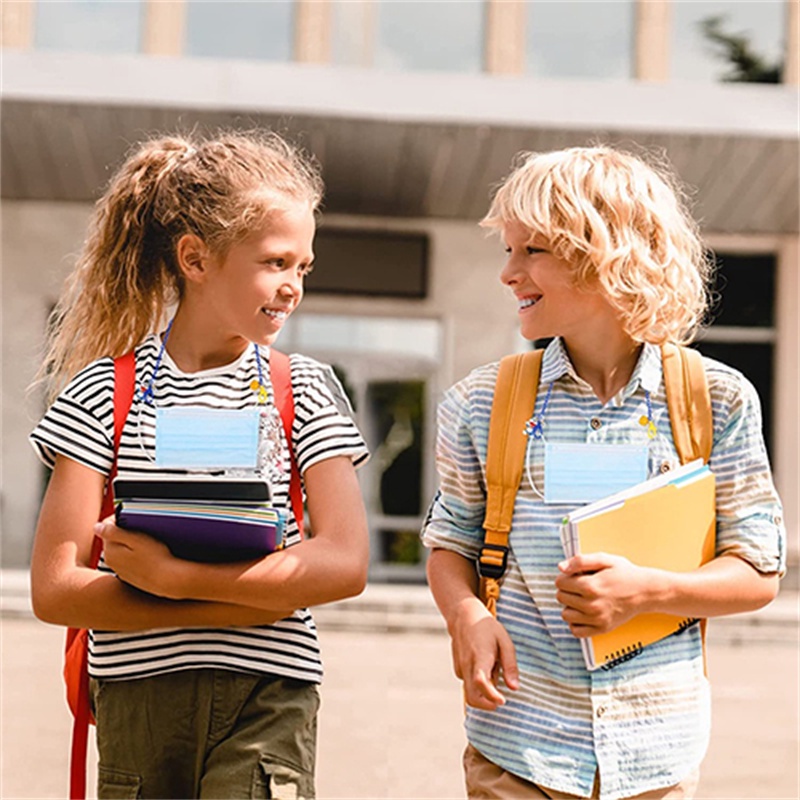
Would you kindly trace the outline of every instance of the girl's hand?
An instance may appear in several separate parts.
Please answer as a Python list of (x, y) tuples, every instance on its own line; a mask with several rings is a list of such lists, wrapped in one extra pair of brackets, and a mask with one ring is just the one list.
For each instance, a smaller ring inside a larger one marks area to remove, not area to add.
[(473, 597), (459, 605), (449, 624), (455, 674), (464, 682), (465, 701), (472, 707), (488, 710), (494, 710), (506, 702), (504, 696), (498, 691), (497, 686), (501, 671), (506, 685), (511, 690), (519, 689), (519, 675), (514, 646), (506, 630), (490, 613), (479, 599)]
[(624, 557), (602, 553), (595, 553), (575, 556), (559, 563), (560, 574), (555, 581), (557, 589), (556, 598), (564, 607), (562, 618), (568, 623), (573, 634), (580, 638), (610, 631), (645, 610), (652, 571), (635, 565)]
[(172, 554), (166, 545), (149, 535), (122, 529), (116, 525), (112, 516), (95, 525), (95, 533), (104, 540), (104, 558), (106, 563), (121, 580), (145, 592), (170, 599), (181, 599), (176, 591), (176, 577), (181, 561)]

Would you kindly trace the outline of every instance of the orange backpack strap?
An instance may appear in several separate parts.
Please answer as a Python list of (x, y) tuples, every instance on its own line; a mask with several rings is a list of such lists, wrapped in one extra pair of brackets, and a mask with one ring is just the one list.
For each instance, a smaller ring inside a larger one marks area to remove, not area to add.
[(484, 541), (478, 562), (478, 571), (480, 578), (480, 596), (491, 612), (496, 614), (496, 601), (499, 596), (500, 582), (507, 568), (508, 544), (516, 496), (520, 484), (527, 441), (524, 428), (534, 411), (538, 387), (543, 351), (534, 350), (519, 354), (507, 356), (501, 360), (496, 383), (491, 413), (486, 466), (487, 497), (484, 524)]
[[(84, 629), (67, 628), (64, 673), (67, 691), (67, 700), (74, 717), (70, 761), (70, 800), (83, 800), (86, 796), (86, 766), (89, 725), (95, 722), (91, 712), (89, 693), (88, 658), (88, 631)], [(113, 513), (113, 480), (117, 472), (117, 457), (123, 428), (132, 404), (135, 388), (135, 354), (131, 352), (114, 360), (114, 457), (107, 483), (100, 516), (101, 520)], [(96, 569), (102, 550), (102, 539), (94, 537), (89, 566)]]
[(697, 350), (668, 343), (662, 346), (663, 374), (673, 440), (682, 465), (701, 457), (705, 464), (709, 462), (713, 440), (713, 425), (710, 395), (701, 355)]
[[(697, 350), (667, 343), (662, 346), (662, 368), (673, 440), (682, 465), (699, 458), (707, 464), (710, 458), (713, 442), (713, 421), (710, 394), (701, 355)], [(706, 647), (707, 619), (700, 619), (700, 627), (704, 659), (704, 671), (708, 675)]]
[(270, 347), (270, 374), (274, 395), (275, 404), (280, 414), (289, 451), (291, 468), (289, 494), (292, 509), (301, 538), (304, 531), (304, 520), (303, 503), (300, 476), (296, 458), (294, 451), (292, 430), (295, 417), (295, 408), (291, 380), (290, 360), (289, 356)]

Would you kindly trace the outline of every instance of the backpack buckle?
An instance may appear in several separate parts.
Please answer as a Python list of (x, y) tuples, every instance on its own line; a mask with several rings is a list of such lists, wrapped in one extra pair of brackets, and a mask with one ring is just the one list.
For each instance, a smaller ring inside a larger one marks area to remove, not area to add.
[(501, 579), (506, 572), (509, 548), (503, 545), (485, 544), (482, 549), (478, 562), (478, 574), (483, 578), (488, 578), (496, 580)]

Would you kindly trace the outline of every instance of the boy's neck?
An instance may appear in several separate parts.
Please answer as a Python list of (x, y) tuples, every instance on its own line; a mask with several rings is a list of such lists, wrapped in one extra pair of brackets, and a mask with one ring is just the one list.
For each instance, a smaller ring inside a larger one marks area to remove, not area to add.
[(605, 336), (588, 338), (581, 341), (563, 341), (576, 373), (591, 386), (600, 401), (604, 404), (618, 393), (629, 382), (638, 361), (643, 344), (634, 340), (620, 330), (616, 336), (609, 332)]

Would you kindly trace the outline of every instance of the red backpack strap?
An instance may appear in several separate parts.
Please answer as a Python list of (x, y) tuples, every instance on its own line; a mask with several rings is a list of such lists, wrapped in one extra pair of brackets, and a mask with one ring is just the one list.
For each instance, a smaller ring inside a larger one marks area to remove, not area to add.
[(295, 417), (295, 408), (291, 380), (290, 360), (289, 356), (270, 347), (270, 377), (273, 389), (275, 404), (280, 414), (290, 456), (291, 469), (289, 493), (291, 506), (301, 538), (303, 536), (304, 524), (303, 502), (300, 475), (294, 450), (292, 430)]
[[(94, 722), (91, 712), (89, 693), (88, 658), (88, 632), (84, 629), (67, 628), (65, 675), (67, 682), (68, 699), (74, 715), (70, 763), (70, 800), (83, 800), (86, 796), (86, 767), (89, 724)], [(135, 388), (135, 354), (131, 352), (114, 360), (114, 458), (107, 482), (100, 518), (104, 519), (113, 512), (113, 480), (117, 473), (117, 458), (123, 428), (132, 404)], [(97, 568), (102, 550), (102, 539), (94, 537), (90, 561), (91, 568)], [(74, 681), (78, 686), (70, 686)]]

